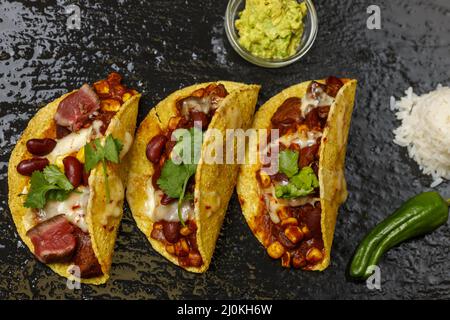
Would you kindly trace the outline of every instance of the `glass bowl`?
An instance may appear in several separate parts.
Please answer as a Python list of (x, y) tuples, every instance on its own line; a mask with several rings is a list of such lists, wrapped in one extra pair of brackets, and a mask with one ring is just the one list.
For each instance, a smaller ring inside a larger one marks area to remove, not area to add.
[(235, 51), (246, 60), (256, 65), (268, 68), (277, 68), (286, 66), (297, 61), (307, 53), (312, 46), (316, 38), (318, 30), (318, 20), (315, 8), (311, 0), (304, 0), (307, 6), (307, 14), (304, 20), (304, 32), (299, 46), (295, 54), (287, 58), (279, 59), (268, 59), (255, 56), (239, 44), (239, 37), (235, 25), (235, 21), (239, 18), (239, 14), (245, 7), (245, 0), (230, 0), (227, 7), (225, 21), (225, 28), (228, 39)]

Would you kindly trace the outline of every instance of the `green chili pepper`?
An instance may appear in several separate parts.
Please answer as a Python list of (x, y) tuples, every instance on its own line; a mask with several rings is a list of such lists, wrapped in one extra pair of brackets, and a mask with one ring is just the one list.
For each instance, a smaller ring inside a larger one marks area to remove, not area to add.
[(410, 199), (391, 215), (375, 227), (363, 240), (360, 244), (353, 258), (350, 268), (350, 276), (357, 278), (368, 278), (371, 274), (369, 267), (373, 265), (377, 265), (383, 254), (393, 247), (404, 241), (430, 232), (442, 225), (448, 220), (449, 212), (450, 199), (446, 201), (436, 192), (425, 192)]

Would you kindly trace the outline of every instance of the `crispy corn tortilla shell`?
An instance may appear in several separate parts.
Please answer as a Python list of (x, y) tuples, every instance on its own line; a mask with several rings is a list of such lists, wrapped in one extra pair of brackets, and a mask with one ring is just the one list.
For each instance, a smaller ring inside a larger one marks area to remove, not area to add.
[[(256, 85), (248, 85), (232, 82), (220, 81), (216, 83), (223, 84), (229, 93), (228, 97), (221, 101), (204, 136), (202, 151), (195, 178), (196, 182), (194, 194), (194, 214), (197, 227), (197, 244), (204, 263), (201, 267), (189, 267), (185, 269), (191, 272), (200, 273), (205, 272), (209, 267), (215, 246), (231, 195), (237, 178), (238, 166), (233, 164), (204, 164), (204, 158), (207, 147), (215, 143), (211, 128), (218, 129), (225, 136), (225, 129), (242, 128), (246, 129), (250, 124), (255, 108), (260, 87)], [(154, 223), (145, 212), (146, 194), (147, 184), (154, 172), (153, 166), (146, 158), (146, 146), (153, 137), (165, 131), (168, 127), (169, 119), (177, 115), (176, 101), (190, 95), (195, 90), (207, 87), (210, 83), (202, 83), (179, 90), (169, 96), (152, 109), (139, 127), (130, 155), (131, 162), (127, 190), (127, 200), (139, 228), (145, 235), (155, 250), (174, 264), (179, 265), (178, 258), (168, 253), (161, 242), (153, 239), (150, 236)]]
[[(97, 285), (105, 283), (109, 277), (109, 272), (111, 264), (115, 240), (122, 215), (124, 196), (124, 187), (126, 183), (128, 158), (126, 154), (119, 165), (109, 164), (107, 168), (111, 193), (112, 204), (106, 206), (105, 182), (103, 176), (102, 168), (100, 164), (92, 170), (89, 179), (90, 196), (87, 208), (86, 221), (91, 239), (93, 249), (103, 272), (103, 276), (87, 279), (77, 279), (84, 283)], [(62, 96), (39, 110), (29, 123), (15, 147), (11, 155), (8, 169), (9, 205), (14, 222), (21, 238), (33, 253), (34, 251), (33, 244), (26, 234), (27, 230), (24, 223), (29, 209), (23, 206), (25, 197), (20, 195), (26, 186), (29, 188), (29, 178), (21, 175), (17, 172), (16, 167), (21, 161), (33, 157), (26, 149), (26, 142), (33, 138), (44, 138), (47, 132), (54, 130), (54, 124), (53, 117), (60, 102), (73, 91)], [(139, 100), (141, 95), (137, 94), (124, 103), (111, 121), (105, 136), (111, 134), (122, 142), (133, 137), (135, 130)], [(54, 272), (66, 278), (75, 279), (68, 271), (69, 263), (47, 264)]]
[[(325, 256), (321, 263), (314, 266), (313, 270), (321, 271), (328, 267), (330, 260), (330, 255), (337, 215), (339, 207), (347, 198), (347, 191), (344, 173), (344, 167), (348, 134), (354, 103), (357, 81), (355, 80), (344, 79), (345, 84), (338, 93), (334, 103), (330, 109), (326, 127), (324, 130), (320, 149), (319, 176), (322, 213), (321, 218), (321, 226), (325, 252)], [(237, 190), (243, 214), (249, 226), (259, 241), (265, 246), (266, 236), (257, 224), (257, 218), (265, 209), (265, 205), (261, 199), (262, 193), (256, 178), (256, 173), (260, 168), (260, 164), (241, 165), (237, 186)], [(272, 116), (285, 100), (292, 97), (301, 97), (305, 94), (311, 80), (288, 88), (270, 99), (259, 109), (255, 116), (252, 127), (259, 129), (266, 129), (270, 127)], [(317, 81), (323, 83), (325, 81)]]

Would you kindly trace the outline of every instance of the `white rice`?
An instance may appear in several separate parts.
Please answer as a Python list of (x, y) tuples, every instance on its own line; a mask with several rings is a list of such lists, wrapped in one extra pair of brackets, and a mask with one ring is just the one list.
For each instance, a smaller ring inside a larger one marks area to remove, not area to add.
[(450, 180), (450, 87), (442, 87), (440, 84), (437, 89), (427, 94), (421, 96), (415, 95), (412, 88), (405, 90), (406, 96), (397, 101), (391, 96), (391, 110), (396, 112), (396, 116), (402, 123), (394, 132), (395, 137), (394, 142), (400, 146), (407, 147), (409, 156), (416, 161), (424, 174), (432, 175), (433, 181), (431, 187), (435, 187), (445, 180)]

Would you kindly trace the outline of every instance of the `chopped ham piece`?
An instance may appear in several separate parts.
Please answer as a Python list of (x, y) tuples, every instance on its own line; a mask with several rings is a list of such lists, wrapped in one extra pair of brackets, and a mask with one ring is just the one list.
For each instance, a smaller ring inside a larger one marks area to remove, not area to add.
[(78, 244), (76, 252), (73, 260), (73, 264), (79, 267), (80, 273), (81, 278), (92, 278), (103, 274), (101, 267), (95, 254), (93, 250), (91, 240), (89, 234), (83, 232), (81, 229), (77, 228), (75, 232), (76, 236), (78, 240)]
[(100, 102), (97, 94), (93, 91), (89, 85), (85, 84), (78, 91), (69, 95), (61, 101), (58, 107), (54, 118), (58, 126), (67, 127), (70, 131), (75, 132), (82, 128), (92, 114), (100, 108)]
[(64, 215), (58, 215), (39, 224), (28, 231), (27, 235), (31, 240), (34, 246), (34, 254), (41, 262), (45, 263), (64, 262), (70, 260), (77, 246), (77, 240), (74, 234), (75, 227), (66, 219)]

